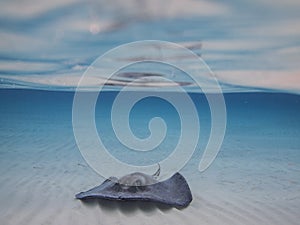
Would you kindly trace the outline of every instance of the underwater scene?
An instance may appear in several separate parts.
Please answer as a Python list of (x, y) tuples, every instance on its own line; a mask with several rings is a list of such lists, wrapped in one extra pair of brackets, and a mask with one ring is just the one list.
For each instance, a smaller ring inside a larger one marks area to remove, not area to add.
[(166, 0), (82, 1), (78, 0), (48, 1), (0, 1), (0, 222), (5, 225), (26, 224), (74, 225), (79, 224), (231, 224), (299, 224), (300, 196), (300, 68), (300, 2), (292, 0), (283, 2), (275, 0), (247, 1)]

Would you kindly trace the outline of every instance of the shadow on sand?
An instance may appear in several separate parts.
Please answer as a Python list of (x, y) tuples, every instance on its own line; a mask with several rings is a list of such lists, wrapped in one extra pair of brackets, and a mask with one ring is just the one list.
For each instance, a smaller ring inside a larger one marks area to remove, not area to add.
[(174, 207), (169, 206), (164, 204), (151, 202), (133, 201), (116, 201), (101, 199), (86, 199), (81, 202), (86, 206), (89, 207), (99, 207), (104, 211), (112, 211), (117, 210), (125, 214), (131, 214), (137, 211), (142, 211), (147, 213), (156, 212), (154, 211), (158, 209), (161, 211), (166, 212), (172, 210)]

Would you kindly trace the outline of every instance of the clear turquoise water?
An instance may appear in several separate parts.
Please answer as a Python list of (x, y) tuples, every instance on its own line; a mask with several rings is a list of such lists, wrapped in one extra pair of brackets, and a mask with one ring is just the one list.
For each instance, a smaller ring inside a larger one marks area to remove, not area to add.
[[(232, 164), (241, 161), (249, 164), (260, 161), (262, 166), (267, 167), (274, 162), (282, 168), (289, 169), (289, 165), (295, 168), (287, 174), (296, 179), (295, 194), (299, 192), (298, 186), (300, 154), (300, 119), (299, 115), (300, 109), (300, 95), (277, 93), (238, 93), (234, 94), (225, 94), (225, 98), (227, 110), (227, 125), (224, 142), (217, 160), (232, 160)], [(67, 92), (28, 90), (7, 90), (0, 90), (1, 100), (0, 118), (1, 122), (1, 168), (5, 168), (7, 159), (13, 161), (15, 157), (22, 157), (14, 154), (19, 148), (30, 149), (29, 153), (33, 155), (42, 152), (41, 148), (51, 149), (52, 145), (61, 146), (59, 151), (70, 151), (74, 154), (79, 154), (72, 128), (72, 112), (73, 92)], [(132, 131), (137, 137), (144, 138), (149, 136), (148, 123), (151, 118), (159, 116), (164, 119), (168, 127), (167, 136), (160, 146), (149, 152), (137, 152), (131, 151), (119, 142), (113, 131), (110, 117), (112, 103), (118, 92), (105, 92), (100, 95), (96, 110), (96, 122), (99, 135), (107, 148), (115, 157), (125, 162), (138, 165), (147, 165), (160, 161), (169, 155), (177, 144), (180, 133), (180, 124), (178, 115), (174, 107), (162, 99), (149, 97), (135, 105), (130, 116), (130, 123)], [(201, 173), (197, 169), (197, 165), (207, 143), (210, 132), (210, 112), (204, 94), (190, 94), (197, 108), (201, 126), (200, 138), (197, 149), (188, 166), (193, 173)], [(278, 168), (268, 168), (271, 173), (281, 169)], [(256, 171), (257, 167), (247, 168)], [(238, 176), (239, 170), (233, 172)], [(24, 160), (32, 156), (26, 155)], [(43, 160), (48, 160), (46, 156)]]
[[(197, 169), (209, 136), (210, 124), (210, 113), (204, 95), (197, 93), (191, 94), (199, 115), (201, 126), (199, 143), (191, 159), (181, 171), (190, 185), (194, 198), (191, 209), (195, 218), (201, 210), (210, 220), (217, 219), (219, 224), (223, 214), (230, 221), (235, 221), (237, 216), (255, 224), (268, 222), (281, 224), (284, 220), (287, 224), (297, 224), (298, 219), (300, 184), (299, 180), (300, 168), (300, 96), (281, 93), (237, 93), (224, 95), (227, 109), (227, 127), (224, 140), (217, 158), (208, 169), (201, 173)], [(0, 93), (0, 171), (4, 176), (0, 176), (0, 196), (3, 202), (0, 207), (1, 218), (9, 224), (16, 224), (25, 220), (36, 225), (45, 220), (52, 224), (62, 221), (69, 223), (78, 212), (95, 213), (90, 219), (105, 216), (116, 211), (105, 202), (100, 211), (95, 205), (82, 205), (74, 200), (74, 195), (100, 183), (104, 178), (95, 173), (82, 158), (74, 137), (72, 123), (72, 112), (73, 92), (3, 89)], [(132, 131), (140, 138), (146, 137), (149, 133), (147, 126), (150, 117), (159, 116), (165, 119), (168, 129), (166, 138), (159, 147), (150, 152), (136, 153), (121, 145), (116, 138), (112, 130), (110, 117), (111, 105), (117, 92), (103, 92), (100, 97), (106, 100), (98, 102), (96, 109), (96, 125), (101, 138), (111, 154), (122, 161), (137, 165), (146, 165), (160, 161), (171, 153), (178, 140), (180, 129), (177, 112), (167, 103), (159, 99), (151, 98), (140, 102), (133, 108), (130, 120)], [(127, 209), (122, 209), (120, 216), (124, 221), (130, 212), (130, 206), (123, 206)], [(84, 219), (85, 215), (77, 217), (76, 222)], [(146, 215), (142, 214), (143, 221), (147, 221)], [(16, 211), (20, 212), (18, 217), (14, 216)], [(60, 217), (50, 216), (52, 212)], [(213, 213), (213, 217), (209, 217), (208, 212)], [(112, 169), (111, 173), (118, 172)], [(115, 215), (109, 218), (116, 219)]]

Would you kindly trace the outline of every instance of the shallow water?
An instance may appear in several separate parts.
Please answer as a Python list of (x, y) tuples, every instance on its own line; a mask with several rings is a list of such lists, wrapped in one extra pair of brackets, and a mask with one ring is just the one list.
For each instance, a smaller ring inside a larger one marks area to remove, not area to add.
[[(225, 218), (227, 224), (238, 224), (243, 220), (250, 224), (281, 224), (297, 224), (299, 217), (298, 213), (300, 204), (300, 142), (299, 138), (300, 132), (300, 95), (277, 93), (240, 93), (238, 94), (225, 94), (227, 110), (227, 129), (220, 153), (210, 167), (201, 174), (198, 170), (198, 165), (209, 135), (210, 117), (205, 98), (202, 94), (190, 94), (198, 110), (201, 125), (200, 142), (192, 158), (181, 171), (189, 182), (194, 198), (192, 205), (185, 210), (187, 214), (161, 209), (164, 214), (182, 219), (185, 214), (195, 219), (197, 215), (207, 224), (217, 224)], [(87, 206), (74, 200), (74, 195), (101, 182), (103, 179), (90, 168), (82, 157), (75, 141), (72, 128), (72, 103), (74, 93), (30, 90), (8, 90), (0, 90), (0, 157), (1, 182), (0, 195), (2, 202), (0, 209), (0, 216), (6, 224), (22, 224), (22, 220), (34, 224), (46, 223), (51, 224), (76, 224), (81, 221), (80, 215), (88, 215), (96, 210), (96, 205)], [(147, 154), (132, 153), (118, 142), (112, 133), (109, 116), (112, 102), (117, 92), (103, 92), (100, 97), (106, 100), (96, 106), (96, 120), (98, 131), (113, 155), (121, 160), (142, 165), (160, 161), (170, 153), (177, 141), (180, 127), (177, 114), (171, 106), (160, 99), (152, 98), (139, 102), (133, 110), (130, 119), (133, 131), (137, 136), (144, 137), (148, 134), (147, 124), (151, 116), (162, 116), (170, 129), (165, 140), (161, 146)], [(107, 203), (100, 203), (102, 216), (108, 216), (115, 210), (120, 211), (117, 218), (121, 219), (136, 212), (134, 208), (126, 212), (125, 207), (138, 207), (141, 211), (137, 214), (148, 224), (147, 214), (157, 215), (143, 208), (149, 206), (118, 206)], [(123, 224), (130, 223), (130, 216), (126, 219)], [(16, 210), (19, 216), (14, 218)], [(55, 220), (50, 219), (56, 213)], [(97, 216), (89, 215), (96, 220)], [(171, 217), (166, 221), (172, 221)], [(202, 211), (203, 215), (198, 214)]]

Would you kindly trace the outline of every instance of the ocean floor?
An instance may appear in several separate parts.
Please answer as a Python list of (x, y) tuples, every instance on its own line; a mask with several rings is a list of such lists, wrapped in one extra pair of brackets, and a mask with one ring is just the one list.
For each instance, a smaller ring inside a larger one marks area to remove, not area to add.
[[(63, 225), (92, 224), (226, 224), (276, 224), (280, 225), (299, 224), (300, 198), (300, 95), (273, 93), (238, 93), (225, 95), (227, 111), (227, 129), (221, 150), (213, 164), (206, 171), (199, 173), (198, 166), (202, 153), (202, 144), (187, 165), (180, 171), (188, 181), (193, 195), (193, 200), (189, 207), (181, 210), (152, 203), (130, 202), (119, 203), (107, 201), (92, 201), (85, 203), (75, 199), (75, 194), (100, 184), (104, 179), (92, 170), (83, 159), (76, 145), (72, 127), (72, 102), (74, 93), (68, 92), (21, 90), (9, 90), (1, 89), (0, 94), (0, 216), (1, 224), (9, 225), (24, 224), (36, 225), (47, 224)], [(203, 121), (203, 140), (207, 139), (208, 122)], [(202, 99), (201, 94), (193, 94), (193, 100)], [(115, 94), (107, 92), (105, 97), (109, 98)]]

